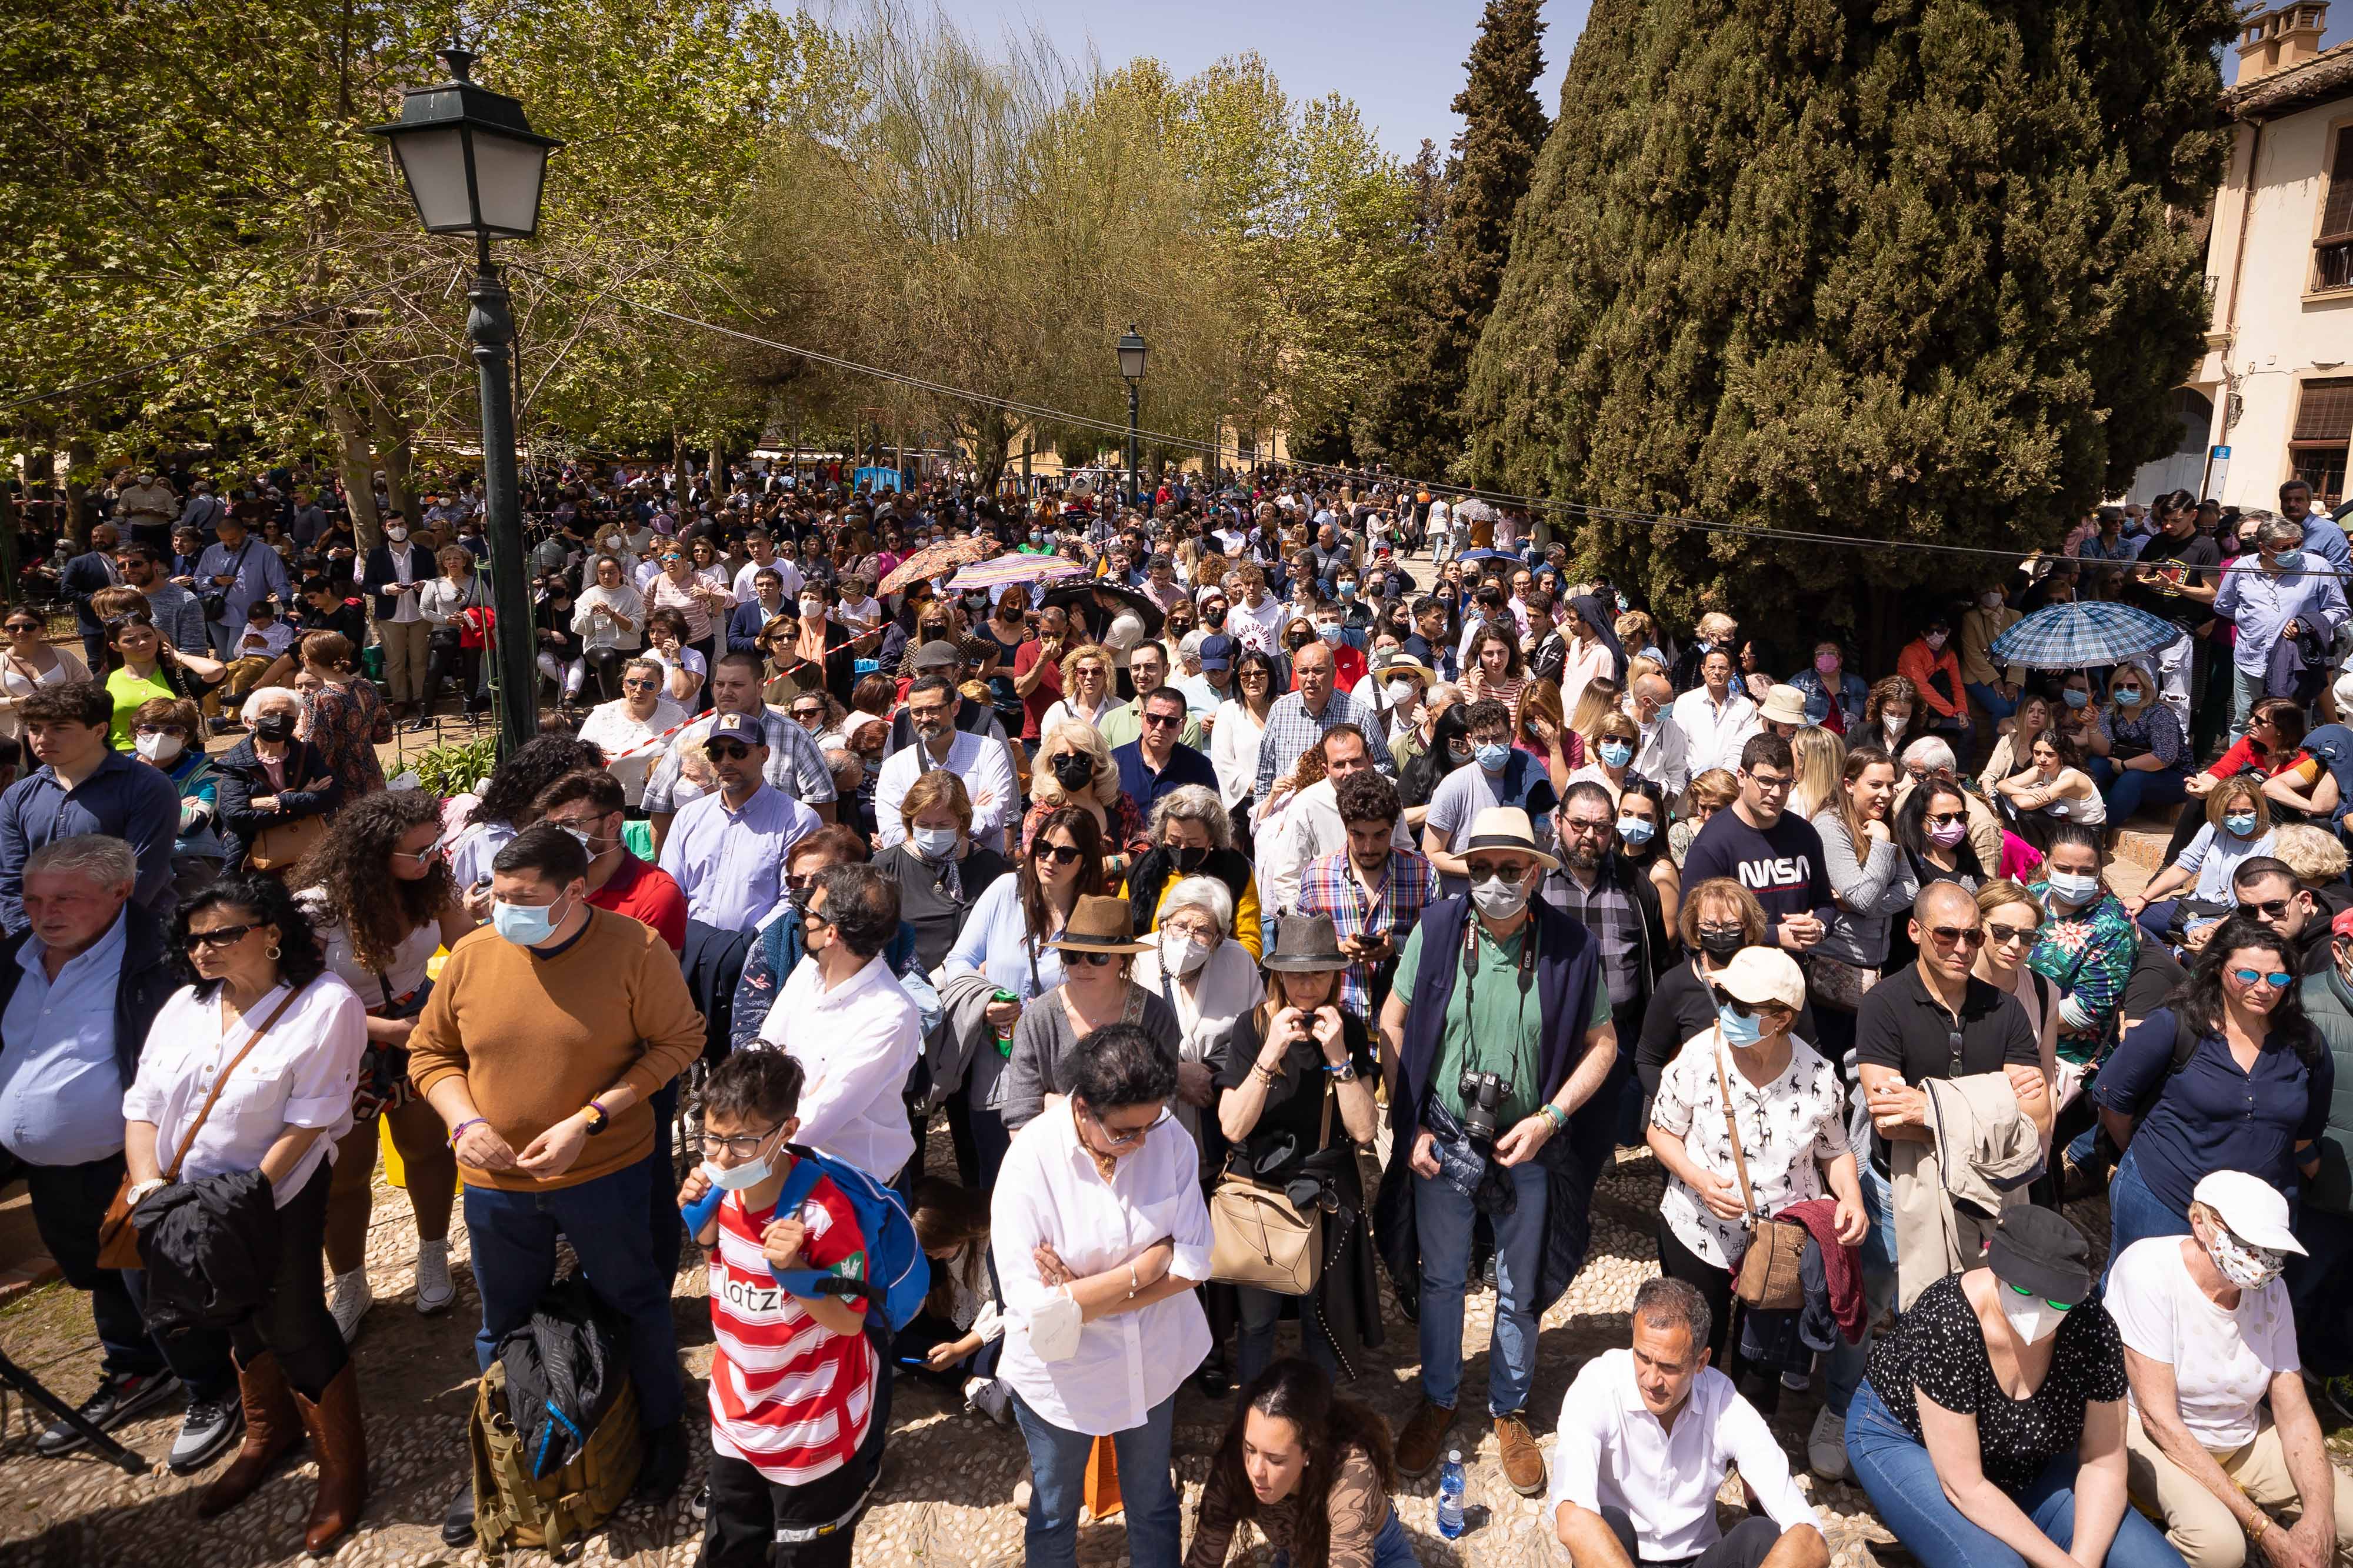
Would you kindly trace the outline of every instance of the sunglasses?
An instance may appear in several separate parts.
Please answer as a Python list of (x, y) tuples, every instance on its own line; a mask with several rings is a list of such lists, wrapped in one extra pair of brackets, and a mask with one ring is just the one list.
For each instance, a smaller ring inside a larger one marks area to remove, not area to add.
[(740, 760), (749, 757), (752, 749), (740, 742), (718, 742), (706, 744), (704, 748), (707, 756), (715, 760), (719, 759)]
[(797, 708), (792, 710), (792, 718), (800, 721), (820, 721), (825, 717), (826, 710), (819, 708)]
[(2293, 899), (2278, 899), (2255, 902), (2247, 902), (2241, 904), (2242, 909), (2256, 912), (2268, 921), (2283, 919), (2293, 902)]
[(1966, 812), (1932, 813), (1926, 819), (1933, 826), (1948, 826), (1966, 821)]
[(1103, 967), (1116, 963), (1125, 954), (1079, 951), (1063, 949), (1063, 954), (1065, 964), (1074, 963), (1092, 967)]
[(1983, 945), (1988, 934), (1979, 927), (1964, 928), (1929, 927), (1929, 935), (1937, 946), (1944, 948), (1972, 947)]
[(410, 852), (395, 849), (390, 854), (395, 858), (407, 858), (422, 864), (440, 852), (448, 837), (446, 833), (438, 837), (421, 850), (415, 852)]
[(1985, 928), (1988, 938), (1996, 945), (2004, 945), (2032, 937), (2038, 928), (2011, 926), (2000, 923), (1990, 923)]
[(656, 689), (659, 683), (653, 679), (641, 678), (635, 679), (625, 679), (622, 683), (625, 689), (641, 690)]
[(2242, 986), (2252, 987), (2261, 984), (2276, 990), (2284, 990), (2294, 984), (2295, 976), (2285, 972), (2265, 972), (2249, 968), (2234, 968), (2226, 973)]
[(261, 922), (248, 922), (218, 927), (201, 931), (192, 930), (185, 934), (185, 946), (190, 953), (207, 947), (219, 948), (233, 946), (259, 929)]
[[(2063, 1312), (2072, 1311), (2076, 1304), (2059, 1301), (2044, 1298), (2042, 1303), (2056, 1310)], [(2022, 1298), (2033, 1298), (2036, 1293), (2028, 1288), (2012, 1284), (2008, 1287)]]
[(1750, 1004), (1736, 997), (1720, 987), (1710, 987), (1718, 1007), (1730, 1009), (1737, 1017), (1794, 1016), (1793, 1010), (1777, 1003)]
[(1035, 859), (1050, 859), (1059, 865), (1071, 866), (1078, 864), (1083, 858), (1083, 851), (1074, 846), (1041, 845), (1035, 851)]
[(1472, 881), (1484, 881), (1499, 878), (1508, 882), (1515, 883), (1523, 879), (1529, 868), (1518, 862), (1502, 863), (1466, 861), (1466, 871)]
[(1142, 715), (1140, 721), (1143, 726), (1153, 728), (1178, 728), (1183, 721), (1183, 715), (1146, 714)]

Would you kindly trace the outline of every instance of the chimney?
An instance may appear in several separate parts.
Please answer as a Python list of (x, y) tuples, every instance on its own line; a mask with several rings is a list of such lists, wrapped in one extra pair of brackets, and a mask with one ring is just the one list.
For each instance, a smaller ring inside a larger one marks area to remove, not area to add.
[(2245, 23), (2239, 48), (2241, 64), (2235, 85), (2242, 87), (2294, 67), (2317, 56), (2324, 32), (2327, 0), (2294, 0), (2253, 16)]

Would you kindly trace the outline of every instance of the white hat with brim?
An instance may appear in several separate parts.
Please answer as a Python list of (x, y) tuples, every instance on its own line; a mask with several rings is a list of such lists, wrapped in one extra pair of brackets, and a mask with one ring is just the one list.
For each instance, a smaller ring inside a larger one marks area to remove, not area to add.
[(1547, 870), (1558, 870), (1559, 860), (1538, 847), (1528, 814), (1520, 807), (1493, 806), (1481, 810), (1472, 820), (1472, 831), (1457, 853), (1465, 858), (1482, 850), (1504, 850), (1528, 855)]
[(1749, 1005), (1779, 1005), (1798, 1013), (1805, 1006), (1806, 984), (1802, 971), (1790, 954), (1778, 947), (1753, 946), (1740, 949), (1724, 968), (1712, 977), (1713, 983), (1736, 999)]
[(2232, 1170), (2210, 1172), (2194, 1187), (2191, 1201), (2210, 1207), (2234, 1236), (2252, 1246), (2305, 1256), (2307, 1250), (2293, 1234), (2287, 1200), (2274, 1187), (2253, 1173)]

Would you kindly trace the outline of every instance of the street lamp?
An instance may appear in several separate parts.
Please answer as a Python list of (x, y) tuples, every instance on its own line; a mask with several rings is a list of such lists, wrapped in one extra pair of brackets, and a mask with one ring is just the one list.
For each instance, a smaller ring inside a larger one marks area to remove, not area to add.
[(1126, 384), (1128, 403), (1128, 430), (1125, 455), (1130, 497), (1134, 500), (1139, 495), (1138, 444), (1139, 384), (1145, 375), (1148, 349), (1145, 342), (1132, 322), (1116, 344), (1120, 374)]
[(451, 79), (439, 85), (406, 90), (399, 121), (365, 129), (389, 142), (427, 233), (472, 235), (477, 246), (468, 329), (478, 369), (483, 453), (486, 529), (494, 613), (495, 673), (501, 722), (501, 756), (512, 755), (537, 733), (532, 603), (525, 575), (509, 363), (513, 333), (508, 290), (490, 253), (491, 238), (532, 238), (538, 225), (547, 158), (561, 142), (532, 132), (519, 101), (470, 81), (472, 52), (453, 41), (439, 52)]

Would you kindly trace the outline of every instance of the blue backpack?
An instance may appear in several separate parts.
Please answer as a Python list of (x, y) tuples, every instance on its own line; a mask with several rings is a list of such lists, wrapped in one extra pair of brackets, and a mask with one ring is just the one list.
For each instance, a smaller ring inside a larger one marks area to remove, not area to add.
[[(780, 1287), (805, 1299), (826, 1295), (863, 1298), (871, 1304), (868, 1329), (887, 1350), (890, 1338), (918, 1316), (930, 1289), (930, 1264), (918, 1241), (909, 1215), (898, 1192), (846, 1162), (797, 1146), (788, 1146), (797, 1163), (776, 1203), (777, 1215), (793, 1215), (807, 1198), (820, 1174), (829, 1179), (850, 1203), (865, 1241), (866, 1278), (857, 1280), (815, 1269), (771, 1269)], [(714, 1185), (702, 1200), (684, 1213), (689, 1230), (700, 1234), (726, 1194)]]

